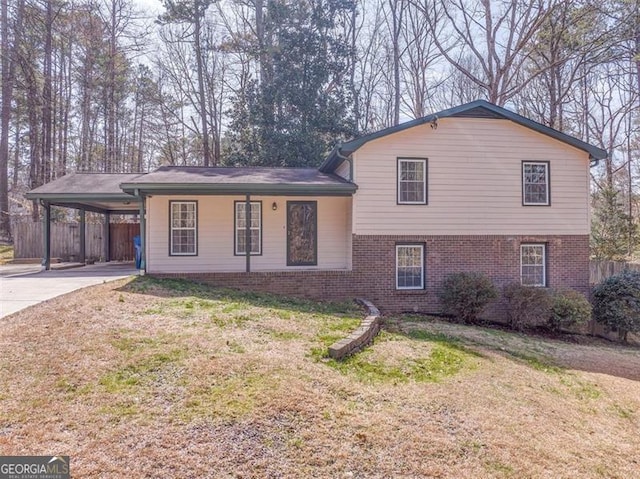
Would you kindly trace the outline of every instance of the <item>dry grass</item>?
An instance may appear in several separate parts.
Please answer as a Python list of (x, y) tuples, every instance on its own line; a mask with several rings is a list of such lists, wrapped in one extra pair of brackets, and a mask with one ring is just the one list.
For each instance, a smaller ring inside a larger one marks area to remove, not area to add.
[[(634, 477), (640, 469), (640, 382), (612, 375), (549, 366), (553, 344), (539, 351), (520, 336), (500, 333), (499, 346), (458, 330), (441, 331), (443, 323), (402, 321), (382, 334), (371, 349), (341, 364), (321, 357), (326, 346), (356, 325), (362, 312), (347, 304), (322, 304), (202, 288), (189, 283), (138, 278), (81, 290), (0, 320), (0, 450), (2, 454), (69, 454), (74, 478), (213, 477), (516, 477)], [(563, 345), (564, 357), (581, 358), (585, 345)], [(629, 348), (619, 358), (636, 362), (640, 352)]]
[(10, 261), (13, 260), (14, 256), (14, 250), (13, 246), (9, 245), (4, 245), (0, 244), (0, 265), (5, 264)]

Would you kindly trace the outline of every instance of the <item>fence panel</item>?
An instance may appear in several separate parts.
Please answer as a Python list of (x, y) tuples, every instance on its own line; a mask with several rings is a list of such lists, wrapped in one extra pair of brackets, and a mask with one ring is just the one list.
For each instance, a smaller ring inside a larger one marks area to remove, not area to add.
[(592, 260), (590, 263), (590, 280), (591, 284), (596, 284), (609, 277), (622, 272), (622, 271), (627, 270), (640, 271), (640, 264), (636, 263), (631, 263), (620, 261), (600, 261)]
[(139, 223), (112, 223), (110, 226), (110, 243), (111, 259), (115, 261), (133, 261), (135, 258), (135, 250), (133, 242), (133, 237), (140, 234), (140, 227)]
[[(64, 261), (78, 261), (80, 254), (80, 227), (78, 223), (51, 223), (51, 257), (60, 258)], [(22, 222), (14, 224), (14, 258), (41, 258), (43, 253), (43, 226), (41, 222)], [(133, 236), (139, 234), (140, 229), (139, 224), (129, 223), (111, 223), (110, 227), (111, 245), (111, 261), (132, 261), (134, 257)], [(104, 247), (103, 225), (99, 223), (87, 223), (85, 231), (85, 252), (87, 260), (99, 260), (105, 258)]]

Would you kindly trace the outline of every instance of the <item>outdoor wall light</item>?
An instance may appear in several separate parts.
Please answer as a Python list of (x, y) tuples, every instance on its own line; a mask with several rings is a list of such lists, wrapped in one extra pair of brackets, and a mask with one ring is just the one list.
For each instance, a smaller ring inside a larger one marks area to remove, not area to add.
[(278, 206), (276, 202), (273, 202), (272, 206), (272, 210), (275, 211), (277, 210)]

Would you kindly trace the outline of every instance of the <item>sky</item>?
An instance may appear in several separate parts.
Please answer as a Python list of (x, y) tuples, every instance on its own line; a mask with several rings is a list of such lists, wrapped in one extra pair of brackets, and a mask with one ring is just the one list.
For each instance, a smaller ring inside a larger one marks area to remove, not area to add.
[(134, 5), (137, 5), (140, 9), (145, 11), (147, 13), (160, 13), (163, 9), (161, 0), (133, 0)]

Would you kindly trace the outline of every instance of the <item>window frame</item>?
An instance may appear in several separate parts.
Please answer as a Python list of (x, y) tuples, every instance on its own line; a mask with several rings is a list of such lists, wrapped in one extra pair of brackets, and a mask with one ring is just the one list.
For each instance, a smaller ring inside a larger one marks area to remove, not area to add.
[[(198, 200), (169, 200), (169, 212), (168, 216), (169, 222), (169, 256), (177, 256), (181, 257), (188, 256), (198, 256)], [(194, 226), (189, 228), (179, 227), (173, 227), (173, 209), (174, 205), (181, 205), (184, 204), (194, 205)], [(185, 253), (183, 252), (174, 252), (174, 239), (173, 234), (174, 230), (194, 230), (194, 251)]]
[[(426, 250), (425, 243), (397, 243), (395, 246), (395, 282), (396, 290), (401, 291), (414, 291), (425, 290), (426, 286)], [(400, 286), (399, 281), (399, 250), (402, 248), (420, 248), (421, 257), (420, 258), (421, 276), (420, 277), (421, 281), (419, 286)]]
[[(238, 234), (239, 230), (237, 224), (238, 217), (237, 216), (237, 212), (238, 204), (246, 205), (246, 201), (236, 200), (234, 203), (233, 216), (234, 214), (234, 256), (246, 256), (246, 251), (242, 252), (238, 252)], [(260, 218), (260, 223), (257, 229), (259, 233), (258, 252), (251, 252), (250, 256), (262, 256), (263, 237), (262, 230), (263, 224), (262, 201), (250, 201), (250, 205), (258, 205), (258, 207)], [(246, 235), (246, 228), (242, 228), (242, 234)], [(245, 222), (246, 220), (246, 210), (245, 212)]]
[[(550, 161), (537, 161), (523, 160), (521, 163), (521, 174), (522, 196), (522, 206), (551, 206), (551, 195), (550, 186), (551, 182), (550, 175)], [(525, 165), (542, 165), (545, 167), (546, 183), (546, 195), (545, 202), (527, 202), (526, 199)]]
[[(548, 281), (547, 274), (548, 270), (547, 266), (548, 258), (548, 247), (547, 243), (533, 242), (529, 242), (527, 243), (521, 243), (520, 246), (520, 283), (522, 286), (533, 287), (540, 287), (544, 288), (548, 287)], [(542, 247), (542, 283), (532, 284), (523, 284), (523, 268), (526, 266), (539, 266), (541, 265), (529, 264), (525, 265), (523, 262), (523, 251), (525, 247)]]
[[(396, 203), (399, 205), (428, 205), (428, 190), (427, 186), (428, 182), (428, 158), (400, 157), (397, 158), (396, 179)], [(424, 175), (422, 183), (423, 183), (423, 201), (401, 201), (401, 180), (402, 164), (404, 163), (422, 163)]]

